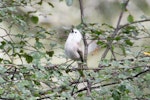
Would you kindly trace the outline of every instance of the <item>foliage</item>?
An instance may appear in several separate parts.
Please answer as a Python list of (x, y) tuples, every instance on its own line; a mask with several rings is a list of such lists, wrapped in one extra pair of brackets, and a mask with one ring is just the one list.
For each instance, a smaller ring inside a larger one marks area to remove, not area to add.
[[(89, 33), (91, 36), (91, 40), (97, 40), (97, 44), (106, 49), (103, 55), (100, 59), (99, 68), (89, 69), (83, 68), (84, 77), (80, 77), (79, 71), (82, 69), (78, 68), (71, 68), (65, 69), (68, 65), (66, 61), (63, 64), (57, 65), (51, 63), (51, 58), (54, 56), (55, 52), (53, 49), (56, 45), (55, 41), (51, 40), (52, 41), (48, 44), (43, 43), (43, 41), (48, 40), (54, 37), (51, 30), (50, 32), (45, 29), (37, 24), (39, 20), (37, 16), (32, 16), (28, 13), (26, 14), (18, 13), (17, 7), (26, 5), (32, 1), (30, 0), (13, 0), (10, 4), (9, 0), (3, 0), (2, 4), (3, 4), (0, 10), (0, 23), (4, 22), (10, 25), (6, 28), (1, 26), (0, 29), (6, 33), (0, 36), (0, 52), (2, 57), (0, 57), (0, 99), (21, 100), (38, 100), (44, 99), (61, 100), (65, 99), (74, 100), (74, 99), (81, 100), (123, 100), (131, 100), (135, 99), (139, 100), (144, 99), (150, 99), (149, 87), (150, 89), (150, 62), (150, 56), (142, 54), (145, 50), (150, 49), (150, 47), (142, 45), (141, 50), (135, 51), (132, 49), (137, 47), (136, 42), (144, 38), (150, 38), (149, 31), (143, 26), (138, 24), (142, 22), (150, 21), (149, 19), (144, 19), (137, 21), (134, 19), (134, 15), (130, 14), (126, 17), (128, 23), (120, 26), (121, 16), (117, 26), (117, 27), (104, 23), (100, 25), (95, 23), (82, 23), (76, 27), (81, 29), (83, 33)], [(14, 34), (10, 31), (14, 27), (19, 27), (23, 31)], [(128, 13), (126, 6), (129, 5), (124, 3), (122, 9), (121, 17), (123, 13)], [(66, 0), (67, 5), (71, 6), (74, 0)], [(36, 4), (41, 5), (45, 0), (41, 0)], [(111, 54), (111, 57), (106, 57), (109, 50)], [(54, 5), (50, 2), (47, 2), (53, 9)], [(82, 88), (77, 88), (78, 84), (82, 84)], [(117, 56), (123, 56), (123, 58), (118, 60)], [(138, 37), (142, 34), (145, 34), (145, 37)], [(30, 25), (32, 21), (34, 25)], [(50, 49), (47, 50), (48, 45)]]

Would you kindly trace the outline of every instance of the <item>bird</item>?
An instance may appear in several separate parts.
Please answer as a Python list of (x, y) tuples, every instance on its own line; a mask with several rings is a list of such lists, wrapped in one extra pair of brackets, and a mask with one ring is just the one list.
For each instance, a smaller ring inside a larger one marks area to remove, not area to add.
[(67, 56), (69, 58), (73, 60), (78, 61), (84, 62), (83, 52), (83, 48), (82, 43), (83, 39), (82, 35), (79, 30), (78, 30), (74, 28), (73, 28), (69, 34), (65, 44), (65, 53)]

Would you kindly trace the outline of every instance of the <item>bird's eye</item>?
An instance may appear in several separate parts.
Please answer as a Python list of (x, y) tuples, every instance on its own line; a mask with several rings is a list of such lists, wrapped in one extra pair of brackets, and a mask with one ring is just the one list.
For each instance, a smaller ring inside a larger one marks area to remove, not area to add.
[(76, 30), (75, 33), (77, 33)]

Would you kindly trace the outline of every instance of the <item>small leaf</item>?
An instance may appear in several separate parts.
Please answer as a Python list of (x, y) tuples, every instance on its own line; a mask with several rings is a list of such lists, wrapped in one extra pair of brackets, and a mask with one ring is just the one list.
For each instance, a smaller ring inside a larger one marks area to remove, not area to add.
[(1, 22), (4, 20), (0, 19), (0, 23)]
[(3, 94), (4, 90), (5, 89), (0, 89), (0, 95)]
[(33, 57), (25, 53), (23, 56), (24, 56), (27, 62), (27, 63), (31, 63), (33, 61)]
[(42, 42), (37, 41), (35, 44), (35, 47), (39, 49), (42, 48), (44, 48), (44, 46)]
[(82, 93), (79, 93), (78, 96), (81, 97), (85, 94)]
[(45, 75), (40, 71), (39, 71), (35, 72), (35, 74), (36, 78), (41, 79), (45, 77)]
[(0, 79), (0, 83), (2, 83), (6, 82), (1, 76)]
[(102, 26), (106, 26), (112, 29), (114, 29), (114, 27), (108, 24), (104, 23), (103, 22)]
[(149, 73), (145, 75), (144, 78), (148, 80), (150, 80), (150, 74)]
[(40, 0), (37, 4), (42, 5), (43, 1), (44, 0)]
[(1, 59), (0, 57), (0, 64), (3, 60), (2, 57)]
[(125, 2), (121, 3), (121, 6), (122, 10), (127, 11)]
[(128, 22), (130, 22), (130, 23), (134, 21), (134, 19), (132, 15), (129, 15), (127, 18)]
[(46, 51), (46, 54), (50, 56), (48, 57), (52, 57), (54, 53), (54, 51)]
[(125, 85), (121, 85), (120, 87), (119, 85), (119, 89), (121, 92), (125, 92), (126, 90), (126, 86)]
[(35, 80), (34, 79), (34, 83), (39, 86), (40, 84), (40, 82), (39, 82)]
[(7, 70), (7, 68), (2, 66), (0, 66), (0, 74), (2, 74), (6, 72)]
[(54, 8), (54, 5), (52, 3), (48, 2), (49, 5), (53, 8)]
[(99, 30), (93, 32), (98, 35), (99, 35), (103, 33), (102, 31), (97, 31)]
[(70, 69), (66, 69), (65, 73), (66, 71), (66, 73), (70, 72)]
[(125, 40), (125, 43), (130, 46), (133, 46), (133, 42), (132, 42), (128, 39), (129, 40)]
[(0, 49), (3, 49), (6, 44), (5, 40), (4, 42), (3, 40), (0, 45)]
[(37, 24), (39, 20), (40, 19), (36, 16), (32, 16), (31, 19), (31, 21), (35, 24)]
[(119, 91), (115, 90), (113, 90), (112, 95), (113, 99), (116, 100), (121, 100), (120, 97), (121, 99), (121, 95)]
[(83, 70), (78, 70), (78, 71), (80, 75), (80, 76), (85, 77)]
[(73, 4), (73, 0), (66, 0), (66, 2), (67, 6), (71, 6)]
[(117, 41), (121, 40), (121, 37), (119, 36), (114, 39)]
[[(38, 91), (34, 91), (34, 94), (32, 94), (36, 97), (40, 97), (40, 95)], [(31, 99), (29, 100), (33, 100), (35, 99)]]
[(102, 47), (106, 47), (106, 45), (103, 41), (99, 41), (96, 43)]
[(125, 57), (126, 55), (126, 51), (124, 46), (123, 45), (119, 46), (121, 47), (122, 52)]
[(56, 46), (58, 44), (54, 42), (51, 42), (50, 45), (52, 48)]

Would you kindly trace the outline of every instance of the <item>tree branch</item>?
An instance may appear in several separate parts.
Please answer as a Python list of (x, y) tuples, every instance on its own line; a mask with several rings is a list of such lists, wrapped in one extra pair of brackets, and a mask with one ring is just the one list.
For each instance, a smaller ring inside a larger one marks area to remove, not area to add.
[[(142, 71), (133, 76), (128, 77), (122, 80), (133, 80), (135, 78), (148, 72), (150, 72), (150, 67), (149, 69)], [(97, 86), (94, 86), (90, 88), (92, 89), (96, 89), (102, 87), (113, 85), (118, 84), (122, 81), (117, 81), (115, 82), (109, 83)], [(75, 92), (76, 93), (82, 92), (87, 90), (87, 87), (85, 87)]]
[(80, 9), (81, 17), (81, 24), (84, 24), (84, 18), (83, 5), (83, 0), (79, 0)]
[[(119, 28), (123, 14), (128, 4), (129, 0), (128, 0), (124, 3), (124, 7), (123, 7), (118, 20), (117, 25), (112, 35), (111, 34), (111, 38), (114, 38), (117, 34), (119, 30)], [(114, 40), (110, 40), (108, 43), (108, 45), (101, 58), (102, 59), (104, 59), (106, 56), (111, 47), (111, 45), (113, 41)], [(100, 64), (99, 67), (101, 67)]]
[(129, 23), (128, 23), (118, 27), (119, 30), (123, 28), (133, 24), (145, 22), (150, 21), (150, 19), (145, 19), (143, 20), (136, 21)]
[[(83, 33), (83, 37), (84, 47), (84, 61), (87, 65), (87, 61), (88, 49), (88, 45), (86, 37), (86, 33)], [(83, 5), (83, 0), (79, 0), (80, 9), (81, 17), (81, 24), (82, 24), (86, 26), (85, 21), (84, 23), (84, 18)]]

